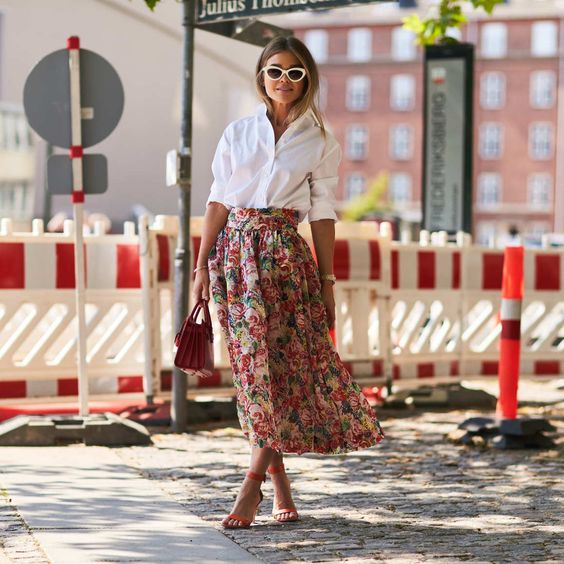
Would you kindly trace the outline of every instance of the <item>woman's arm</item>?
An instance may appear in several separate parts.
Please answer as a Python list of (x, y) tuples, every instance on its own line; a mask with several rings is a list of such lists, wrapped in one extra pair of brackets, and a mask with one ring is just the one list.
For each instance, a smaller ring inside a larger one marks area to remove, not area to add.
[[(229, 211), (224, 205), (218, 202), (210, 202), (206, 208), (203, 222), (201, 242), (197, 259), (195, 263), (196, 267), (207, 267), (207, 258), (210, 251), (216, 240), (219, 233), (226, 223)], [(207, 268), (203, 268), (196, 272), (193, 294), (196, 301), (202, 299), (209, 300), (209, 276)]]
[(207, 266), (207, 258), (210, 251), (216, 240), (219, 233), (226, 223), (229, 211), (224, 205), (218, 202), (211, 202), (207, 205), (203, 221), (201, 241), (197, 260), (196, 261), (196, 266)]
[[(310, 226), (319, 270), (320, 274), (333, 274), (333, 264), (335, 237), (335, 224), (333, 219), (323, 219), (310, 222)], [(333, 328), (335, 320), (335, 303), (333, 291), (333, 283), (328, 280), (321, 280), (321, 287), (322, 297), (327, 313), (329, 328)]]

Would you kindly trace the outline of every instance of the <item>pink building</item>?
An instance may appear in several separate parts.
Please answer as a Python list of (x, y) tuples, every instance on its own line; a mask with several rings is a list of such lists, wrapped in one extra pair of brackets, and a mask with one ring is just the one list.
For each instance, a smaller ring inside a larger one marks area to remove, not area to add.
[[(564, 148), (557, 142), (563, 129), (562, 104), (558, 103), (558, 88), (563, 79), (561, 50), (564, 9), (552, 1), (530, 3), (517, 0), (496, 8), (495, 17), (469, 14), (471, 20), (458, 37), (476, 45), (474, 112), (473, 226), (475, 239), (480, 242), (503, 241), (512, 226), (522, 234), (537, 241), (542, 233), (564, 230), (564, 190), (563, 159), (557, 156)], [(321, 105), (334, 132), (344, 148), (338, 197), (343, 202), (366, 189), (367, 183), (383, 170), (389, 173), (388, 200), (404, 222), (419, 222), (421, 215), (422, 144), (422, 50), (414, 44), (412, 34), (402, 28), (402, 18), (415, 10), (387, 4), (366, 6), (286, 17), (283, 24), (294, 29), (297, 36), (307, 43), (319, 64), (322, 77)], [(422, 16), (428, 10), (419, 8)]]

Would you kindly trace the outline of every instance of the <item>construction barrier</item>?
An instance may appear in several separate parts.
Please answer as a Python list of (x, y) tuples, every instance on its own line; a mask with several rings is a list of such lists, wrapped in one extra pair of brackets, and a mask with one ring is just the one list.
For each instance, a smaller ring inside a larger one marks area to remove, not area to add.
[[(12, 233), (10, 220), (2, 220), (0, 240), (0, 400), (72, 397), (77, 396), (76, 349), (77, 338), (74, 293), (75, 284), (72, 236), (72, 222), (67, 222), (63, 234), (44, 234), (41, 220), (34, 220), (32, 233)], [(93, 396), (104, 397), (143, 394), (142, 338), (143, 328), (138, 243), (133, 224), (127, 223), (123, 235), (104, 236), (97, 233), (85, 238), (85, 275), (87, 291), (86, 311), (89, 388)]]
[(523, 247), (509, 247), (505, 248), (502, 287), (502, 301), (500, 315), (501, 330), (500, 339), (499, 372), (499, 395), (497, 405), (496, 414), (499, 419), (517, 419), (517, 394), (520, 370), (521, 328), (521, 321), (524, 279), (523, 268)]
[[(497, 377), (501, 327), (499, 316), (504, 252), (471, 245), (468, 236), (461, 234), (456, 244), (447, 243), (445, 234), (423, 233), (419, 242), (392, 242), (389, 226), (366, 222), (358, 224), (337, 223), (335, 248), (336, 346), (352, 376), (367, 384), (382, 385), (388, 380), (401, 383), (452, 381), (479, 376)], [(176, 217), (158, 216), (152, 225), (142, 218), (137, 236), (134, 224), (126, 223), (123, 235), (103, 235), (99, 229), (86, 237), (87, 365), (92, 399), (166, 397), (171, 391), (175, 262), (178, 223)], [(45, 234), (40, 221), (35, 219), (31, 233), (12, 233), (10, 221), (3, 219), (0, 232), (0, 403), (75, 398), (77, 391), (75, 359), (74, 270), (70, 220), (62, 234)], [(554, 378), (564, 373), (564, 300), (561, 289), (564, 276), (564, 249), (525, 249), (521, 365), (522, 376)], [(214, 377), (203, 380), (189, 378), (190, 387), (215, 387), (232, 385), (226, 345), (212, 304), (216, 369)], [(200, 246), (201, 218), (192, 218), (191, 261), (195, 259)], [(312, 244), (308, 224), (301, 223), (300, 232)]]

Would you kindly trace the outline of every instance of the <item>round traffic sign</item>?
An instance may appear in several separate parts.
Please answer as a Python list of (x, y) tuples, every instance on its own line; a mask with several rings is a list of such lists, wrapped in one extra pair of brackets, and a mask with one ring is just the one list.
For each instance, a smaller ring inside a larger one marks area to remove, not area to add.
[[(34, 67), (28, 77), (24, 87), (24, 109), (30, 125), (39, 135), (53, 145), (65, 148), (71, 147), (70, 81), (69, 72), (69, 53), (67, 49), (61, 49), (46, 56)], [(124, 105), (124, 91), (118, 74), (108, 61), (96, 53), (85, 49), (80, 49), (80, 74), (82, 146), (86, 148), (95, 145), (107, 137), (115, 128), (121, 117)]]

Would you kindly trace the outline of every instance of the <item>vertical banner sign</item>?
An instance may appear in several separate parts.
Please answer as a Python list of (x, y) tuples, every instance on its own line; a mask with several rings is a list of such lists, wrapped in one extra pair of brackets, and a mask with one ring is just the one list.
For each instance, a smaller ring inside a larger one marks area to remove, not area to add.
[(472, 232), (472, 184), (473, 74), (474, 48), (472, 44), (428, 45), (425, 50), (424, 71), (424, 124), (423, 157), (423, 229), (434, 231), (442, 230), (452, 233), (459, 231)]

